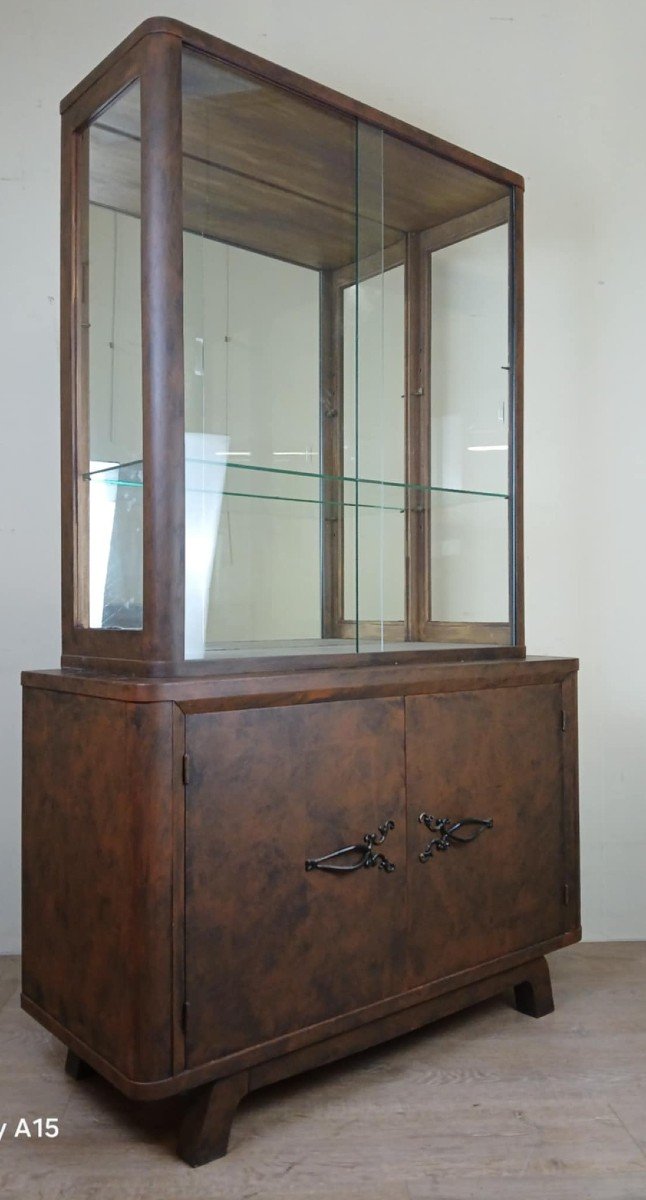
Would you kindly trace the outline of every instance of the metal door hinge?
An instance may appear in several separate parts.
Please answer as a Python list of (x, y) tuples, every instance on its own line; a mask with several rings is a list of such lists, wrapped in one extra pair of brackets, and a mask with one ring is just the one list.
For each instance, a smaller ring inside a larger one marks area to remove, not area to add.
[(567, 716), (565, 710), (561, 710), (561, 728), (562, 732), (565, 732), (567, 728)]
[(563, 884), (563, 902), (565, 906), (569, 905), (570, 891), (569, 884)]
[(182, 760), (182, 778), (184, 785), (189, 784), (190, 780), (190, 758), (188, 754), (184, 754)]
[(182, 1004), (181, 1017), (181, 1028), (184, 1035), (187, 1031), (188, 1013), (189, 1005), (186, 1001)]

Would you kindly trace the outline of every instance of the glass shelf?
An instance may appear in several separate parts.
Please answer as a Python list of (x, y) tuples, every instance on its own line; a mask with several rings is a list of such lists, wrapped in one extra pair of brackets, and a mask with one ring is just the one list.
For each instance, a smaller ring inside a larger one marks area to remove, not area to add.
[[(193, 478), (202, 468), (203, 477), (198, 486), (188, 489), (192, 491), (215, 492), (224, 496), (294, 503), (306, 503), (331, 507), (366, 508), (402, 511), (406, 508), (405, 498), (407, 494), (434, 494), (451, 499), (509, 499), (506, 493), (381, 480), (359, 476), (340, 476), (227, 461), (212, 461), (187, 458), (186, 462), (193, 467)], [(143, 487), (143, 465), (141, 459), (128, 462), (106, 466), (84, 473), (82, 477), (85, 481), (102, 483), (110, 487)], [(259, 474), (265, 477), (264, 489), (242, 487), (245, 471), (249, 475)], [(230, 486), (222, 488), (223, 471), (240, 473), (240, 487)], [(343, 498), (330, 494), (322, 494), (321, 484), (330, 486), (327, 491), (333, 492), (333, 485), (343, 486)], [(282, 494), (287, 488), (289, 480), (296, 494), (290, 495)], [(274, 491), (272, 485), (286, 484), (283, 488)]]

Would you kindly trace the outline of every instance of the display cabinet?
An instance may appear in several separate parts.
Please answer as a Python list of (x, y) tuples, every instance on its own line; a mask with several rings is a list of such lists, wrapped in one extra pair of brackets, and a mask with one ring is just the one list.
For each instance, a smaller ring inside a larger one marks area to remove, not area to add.
[(173, 20), (147, 20), (62, 102), (62, 670), (25, 673), (24, 870), (24, 1007), (68, 1044), (72, 1072), (90, 1065), (132, 1097), (193, 1092), (180, 1150), (194, 1165), (225, 1151), (234, 1106), (247, 1090), (405, 1031), (512, 985), (519, 1009), (541, 1016), (552, 1004), (544, 952), (578, 938), (575, 661), (524, 657), (522, 539), (522, 178), (497, 165)]

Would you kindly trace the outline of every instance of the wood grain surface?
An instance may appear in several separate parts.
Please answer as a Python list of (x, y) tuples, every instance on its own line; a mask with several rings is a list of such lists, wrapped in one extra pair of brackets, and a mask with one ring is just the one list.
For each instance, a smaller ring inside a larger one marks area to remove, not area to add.
[(23, 795), (23, 993), (130, 1078), (158, 1076), (170, 1073), (170, 953), (172, 837), (169, 786), (171, 763), (171, 705), (145, 706), (31, 690), (25, 693)]
[[(373, 700), (190, 716), (187, 720), (187, 749), (192, 763), (187, 793), (186, 880), (187, 1065), (191, 1067), (380, 1001), (402, 990), (406, 887), (404, 781), (404, 713), (402, 700)], [(305, 862), (359, 842), (390, 818), (396, 825), (378, 849), (396, 866), (391, 874), (377, 867), (339, 875), (305, 868)]]
[[(567, 881), (564, 828), (562, 693), (558, 684), (406, 699), (408, 821), (410, 986), (420, 985), (439, 969), (442, 975), (556, 936), (569, 926), (564, 887)], [(418, 819), (422, 812), (454, 822), (467, 818), (494, 820), (492, 829), (484, 829), (474, 841), (439, 851), (423, 864), (418, 857), (434, 836)]]

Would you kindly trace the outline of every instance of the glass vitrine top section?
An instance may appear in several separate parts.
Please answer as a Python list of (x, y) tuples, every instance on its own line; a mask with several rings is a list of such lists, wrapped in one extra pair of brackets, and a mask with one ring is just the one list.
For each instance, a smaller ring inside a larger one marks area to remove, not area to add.
[[(514, 642), (511, 602), (513, 365), (510, 333), (512, 191), (505, 183), (202, 53), (185, 49), (181, 73), (185, 511), (185, 650), (186, 660), (506, 646)], [(89, 369), (90, 443), (78, 484), (90, 503), (91, 625), (105, 628), (145, 627), (145, 602), (141, 583), (146, 465), (142, 442), (140, 229), (147, 212), (142, 212), (140, 86), (134, 85), (100, 113), (89, 132), (88, 238), (90, 271)], [(115, 579), (130, 580), (125, 612), (108, 602)]]

